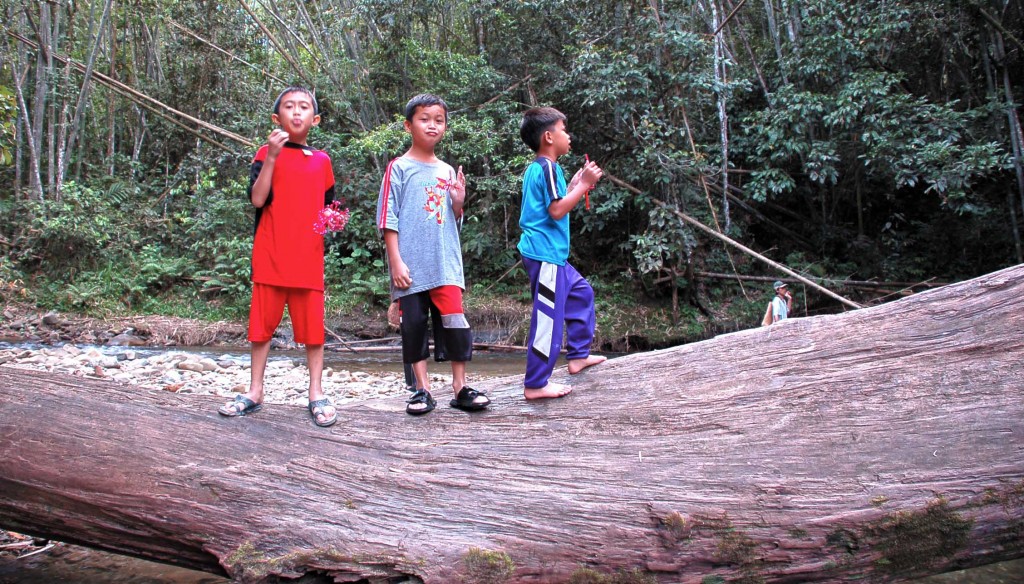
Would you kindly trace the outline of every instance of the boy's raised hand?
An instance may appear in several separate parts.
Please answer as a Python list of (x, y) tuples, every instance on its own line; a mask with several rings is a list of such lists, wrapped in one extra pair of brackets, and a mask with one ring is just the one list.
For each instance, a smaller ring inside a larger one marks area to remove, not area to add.
[(582, 167), (574, 174), (567, 187), (567, 192), (571, 192), (579, 182), (583, 172)]
[(450, 177), (451, 184), (450, 195), (451, 193), (453, 203), (461, 207), (464, 202), (466, 193), (466, 179), (463, 171), (463, 167), (460, 165), (457, 170), (457, 173), (452, 182)]
[(279, 128), (275, 128), (269, 135), (267, 140), (268, 148), (268, 156), (276, 157), (281, 151), (284, 145), (288, 140), (289, 136), (287, 132)]
[[(591, 189), (603, 176), (603, 171), (594, 161), (587, 161), (578, 173), (579, 179), (581, 181)], [(577, 180), (575, 176), (573, 180)]]

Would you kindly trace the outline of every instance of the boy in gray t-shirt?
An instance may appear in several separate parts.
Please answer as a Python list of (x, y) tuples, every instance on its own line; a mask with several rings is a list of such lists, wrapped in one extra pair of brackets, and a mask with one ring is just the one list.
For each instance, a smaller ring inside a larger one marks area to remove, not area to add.
[(429, 355), (428, 320), (433, 322), (436, 362), (451, 360), (454, 397), (450, 402), (450, 406), (468, 411), (482, 410), (491, 402), (486, 396), (466, 385), (466, 363), (472, 358), (472, 333), (462, 307), (464, 284), (462, 256), (457, 221), (461, 219), (465, 197), (465, 177), (460, 166), (457, 171), (436, 157), (434, 150), (447, 130), (448, 105), (436, 95), (420, 94), (411, 99), (405, 107), (405, 129), (412, 135), (412, 146), (404, 155), (391, 161), (386, 169), (377, 205), (377, 224), (385, 243), (391, 280), (391, 298), (399, 302), (404, 363), (411, 365), (415, 379), (415, 391), (406, 408), (410, 415), (421, 415), (433, 410), (436, 403), (430, 392), (427, 359)]

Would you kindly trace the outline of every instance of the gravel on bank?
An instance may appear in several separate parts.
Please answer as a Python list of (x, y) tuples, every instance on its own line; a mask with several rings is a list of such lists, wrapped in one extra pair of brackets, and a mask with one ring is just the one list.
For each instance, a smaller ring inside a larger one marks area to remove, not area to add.
[[(81, 348), (73, 343), (57, 347), (43, 347), (32, 349), (15, 347), (0, 349), (0, 366), (50, 372), (135, 385), (145, 388), (189, 394), (221, 396), (227, 398), (246, 391), (250, 380), (250, 366), (248, 362), (225, 357), (217, 358), (172, 350), (144, 354), (134, 348), (120, 348), (113, 351), (90, 347)], [(392, 373), (371, 373), (326, 367), (322, 377), (324, 393), (337, 404), (379, 397), (402, 397), (407, 395), (404, 375)], [(265, 403), (306, 406), (308, 389), (308, 369), (303, 362), (287, 358), (271, 358), (265, 373)], [(439, 387), (450, 382), (450, 378), (439, 375), (431, 379)]]

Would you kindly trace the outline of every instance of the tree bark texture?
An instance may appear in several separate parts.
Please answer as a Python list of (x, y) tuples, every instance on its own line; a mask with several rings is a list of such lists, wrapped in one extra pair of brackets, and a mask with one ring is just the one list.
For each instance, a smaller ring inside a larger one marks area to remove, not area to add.
[(438, 388), (439, 410), (420, 418), (405, 415), (401, 399), (375, 400), (342, 407), (336, 427), (317, 429), (302, 408), (269, 405), (253, 416), (227, 419), (214, 413), (220, 398), (151, 392), (103, 381), (0, 368), (0, 527), (229, 575), (249, 583), (321, 573), (341, 582), (562, 582), (834, 582), (845, 581), (892, 582), (1024, 556), (1024, 265), (844, 315), (789, 320), (671, 349), (620, 357), (571, 378), (561, 369), (554, 380), (571, 382), (574, 392), (561, 400), (525, 403), (518, 376), (478, 384), (495, 399), (488, 411), (471, 415), (444, 406), (450, 396)]

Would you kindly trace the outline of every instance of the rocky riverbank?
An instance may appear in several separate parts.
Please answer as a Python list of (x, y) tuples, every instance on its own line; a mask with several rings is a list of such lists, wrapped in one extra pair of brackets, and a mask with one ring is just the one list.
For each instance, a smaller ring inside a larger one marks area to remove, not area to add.
[[(198, 321), (176, 317), (144, 316), (99, 319), (48, 312), (43, 313), (26, 306), (6, 305), (0, 312), (0, 344), (0, 365), (104, 380), (135, 385), (141, 388), (230, 398), (248, 388), (250, 373), (244, 323)], [(405, 397), (405, 377), (400, 373), (371, 372), (327, 366), (322, 378), (325, 394), (337, 404), (379, 397)], [(274, 350), (265, 375), (265, 402), (273, 404), (307, 405), (308, 371), (303, 357), (286, 357)], [(196, 353), (194, 347), (228, 348), (243, 357)], [(274, 349), (296, 348), (285, 334), (272, 340)], [(373, 319), (380, 329), (371, 331), (380, 337), (387, 333), (386, 318)], [(431, 384), (439, 388), (450, 381), (450, 377), (434, 375)]]
[[(145, 355), (133, 348), (117, 348), (79, 347), (71, 343), (60, 346), (31, 349), (15, 347), (0, 350), (0, 365), (136, 385), (142, 388), (201, 395), (216, 395), (228, 398), (247, 390), (250, 374), (249, 362), (225, 357), (218, 358), (172, 350), (158, 352)], [(321, 381), (325, 394), (337, 404), (376, 397), (401, 396), (405, 394), (404, 376), (400, 374), (362, 372), (326, 367)], [(287, 358), (272, 358), (268, 364), (265, 376), (265, 401), (269, 403), (307, 405), (308, 370), (303, 362)], [(447, 382), (442, 375), (436, 378), (438, 385)]]

